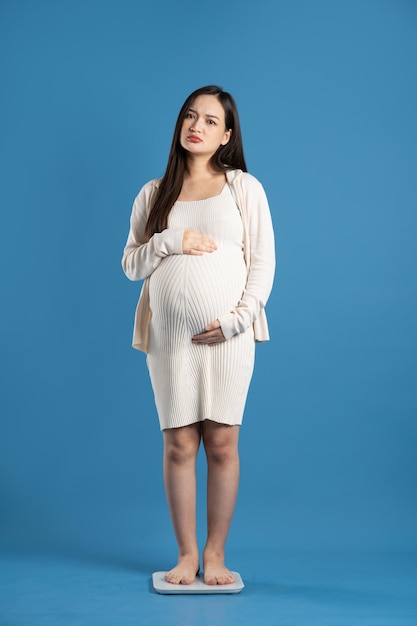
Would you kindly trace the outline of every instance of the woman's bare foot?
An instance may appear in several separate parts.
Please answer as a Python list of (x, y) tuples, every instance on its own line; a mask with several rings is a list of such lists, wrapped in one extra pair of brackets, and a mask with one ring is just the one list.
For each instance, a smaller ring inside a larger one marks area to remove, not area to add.
[(165, 575), (165, 580), (172, 584), (179, 584), (188, 585), (193, 583), (199, 570), (198, 557), (190, 556), (184, 555), (186, 556), (180, 556), (177, 565)]
[(204, 554), (204, 583), (208, 585), (223, 585), (235, 583), (235, 578), (231, 571), (224, 565), (224, 556), (210, 555)]

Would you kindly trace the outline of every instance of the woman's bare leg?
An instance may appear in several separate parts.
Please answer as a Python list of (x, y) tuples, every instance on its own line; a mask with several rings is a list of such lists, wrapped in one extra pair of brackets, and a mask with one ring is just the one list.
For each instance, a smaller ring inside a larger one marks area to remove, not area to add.
[(199, 566), (199, 557), (196, 534), (196, 460), (201, 438), (201, 424), (193, 424), (192, 425), (163, 431), (164, 443), (164, 480), (167, 499), (179, 551), (178, 564), (171, 571), (166, 574), (166, 580), (173, 584), (191, 584), (195, 579)]
[(239, 480), (239, 461), (238, 448), (239, 426), (228, 426), (209, 421), (204, 421), (202, 429), (203, 440), (207, 458), (208, 470), (207, 496), (208, 534), (203, 556), (204, 570), (204, 582), (211, 585), (218, 584), (222, 585), (236, 582), (233, 574), (225, 567), (224, 560), (225, 545), (235, 506)]

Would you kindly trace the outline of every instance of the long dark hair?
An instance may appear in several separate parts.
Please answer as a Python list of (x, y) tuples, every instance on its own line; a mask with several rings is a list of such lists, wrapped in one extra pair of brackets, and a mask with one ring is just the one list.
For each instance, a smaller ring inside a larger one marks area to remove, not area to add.
[(146, 234), (149, 239), (154, 233), (159, 232), (167, 228), (169, 214), (181, 191), (184, 175), (187, 169), (187, 151), (181, 146), (180, 135), (183, 122), (188, 111), (197, 97), (201, 95), (213, 95), (217, 97), (224, 109), (226, 130), (232, 130), (231, 136), (227, 144), (220, 146), (210, 159), (210, 163), (213, 170), (219, 172), (224, 172), (231, 169), (240, 169), (246, 173), (247, 169), (243, 149), (239, 118), (236, 104), (232, 96), (217, 86), (211, 85), (197, 89), (188, 96), (179, 113), (176, 124), (165, 173), (154, 196), (146, 227)]

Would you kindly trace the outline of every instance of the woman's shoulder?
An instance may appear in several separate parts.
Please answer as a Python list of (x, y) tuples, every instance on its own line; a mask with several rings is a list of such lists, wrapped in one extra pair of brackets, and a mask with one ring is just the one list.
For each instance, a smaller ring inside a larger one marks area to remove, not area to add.
[(226, 172), (226, 176), (229, 183), (230, 184), (235, 186), (240, 185), (244, 189), (248, 190), (253, 189), (257, 189), (262, 188), (261, 182), (253, 175), (248, 172), (245, 172), (239, 169), (231, 170)]
[(241, 170), (230, 170), (226, 172), (227, 182), (234, 188), (243, 192), (257, 192), (261, 191), (265, 193), (261, 182), (254, 176), (248, 172), (244, 172)]
[(150, 180), (143, 185), (140, 189), (135, 198), (135, 202), (139, 202), (143, 200), (147, 201), (151, 198), (154, 193), (158, 188), (161, 180), (161, 178), (156, 178)]
[(159, 178), (155, 178), (148, 181), (141, 187), (138, 196), (142, 193), (144, 193), (151, 192), (159, 187), (160, 181), (163, 179)]

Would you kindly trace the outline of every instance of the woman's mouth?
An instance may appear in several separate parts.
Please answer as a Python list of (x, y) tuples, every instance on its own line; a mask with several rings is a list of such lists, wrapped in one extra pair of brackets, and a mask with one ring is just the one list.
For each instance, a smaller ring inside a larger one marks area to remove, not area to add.
[(198, 143), (202, 142), (202, 139), (200, 137), (193, 135), (189, 135), (187, 138), (187, 140), (193, 143)]

